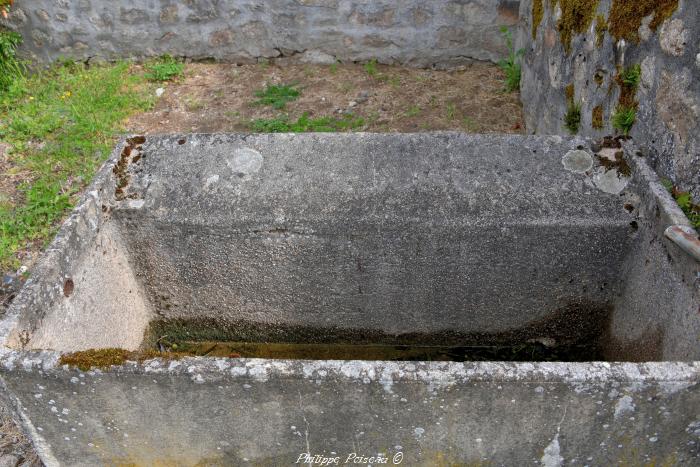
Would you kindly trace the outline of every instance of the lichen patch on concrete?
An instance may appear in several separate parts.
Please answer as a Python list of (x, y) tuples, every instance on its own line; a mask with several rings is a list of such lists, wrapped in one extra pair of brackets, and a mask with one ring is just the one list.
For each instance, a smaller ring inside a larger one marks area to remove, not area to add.
[(577, 173), (584, 173), (591, 169), (593, 165), (593, 158), (589, 153), (583, 150), (571, 150), (566, 153), (562, 159), (562, 163), (565, 169)]

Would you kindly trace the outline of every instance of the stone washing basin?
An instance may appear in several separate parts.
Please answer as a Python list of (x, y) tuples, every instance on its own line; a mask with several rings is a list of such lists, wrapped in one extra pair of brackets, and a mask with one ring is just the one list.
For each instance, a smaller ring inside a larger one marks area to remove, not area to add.
[[(609, 139), (601, 145), (586, 139), (536, 136), (465, 135), (454, 133), (385, 135), (361, 134), (197, 135), (129, 138), (118, 145), (0, 323), (2, 385), (46, 465), (287, 465), (327, 458), (351, 463), (373, 456), (408, 465), (494, 464), (597, 465), (658, 463), (700, 464), (700, 288), (695, 233), (638, 151), (628, 142)], [(690, 232), (683, 242), (663, 234), (672, 225)]]

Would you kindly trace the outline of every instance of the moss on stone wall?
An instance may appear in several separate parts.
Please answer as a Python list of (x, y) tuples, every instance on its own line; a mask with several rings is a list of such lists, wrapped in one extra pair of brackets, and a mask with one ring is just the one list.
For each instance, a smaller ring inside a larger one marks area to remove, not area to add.
[(565, 95), (568, 103), (574, 100), (575, 94), (575, 90), (573, 82), (565, 87)]
[(553, 5), (554, 8), (559, 3), (562, 13), (557, 25), (562, 43), (567, 53), (571, 50), (571, 41), (574, 35), (585, 32), (592, 22), (598, 5), (598, 0), (554, 0)]
[(678, 6), (678, 0), (613, 0), (608, 20), (610, 33), (617, 39), (624, 39), (635, 43), (639, 43), (639, 37), (638, 30), (642, 23), (643, 18), (654, 15), (648, 27), (654, 32), (661, 23), (675, 12)]
[(596, 36), (596, 44), (598, 47), (602, 46), (604, 40), (605, 34), (608, 30), (608, 25), (604, 15), (600, 14), (596, 16), (596, 24), (595, 28)]
[(625, 69), (618, 69), (618, 72), (615, 77), (615, 81), (620, 88), (620, 96), (618, 102), (620, 106), (625, 108), (636, 109), (638, 105), (636, 98), (636, 94), (641, 74), (641, 69), (639, 64), (635, 64)]
[(595, 129), (603, 129), (603, 109), (602, 105), (598, 105), (592, 109), (591, 119), (592, 123), (592, 127)]
[(543, 0), (533, 0), (532, 15), (532, 34), (533, 40), (536, 39), (537, 29), (543, 17), (544, 13)]

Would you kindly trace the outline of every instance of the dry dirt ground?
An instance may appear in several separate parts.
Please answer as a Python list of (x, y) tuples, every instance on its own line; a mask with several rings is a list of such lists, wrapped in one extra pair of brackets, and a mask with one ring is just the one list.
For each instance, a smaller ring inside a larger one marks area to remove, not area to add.
[[(343, 113), (363, 118), (364, 122), (357, 130), (373, 132), (418, 132), (440, 130), (452, 130), (476, 133), (522, 133), (522, 115), (518, 93), (505, 93), (502, 72), (495, 64), (476, 63), (451, 71), (441, 71), (377, 65), (372, 69), (360, 64), (314, 65), (293, 65), (281, 66), (265, 64), (249, 65), (192, 63), (187, 65), (184, 76), (163, 86), (165, 91), (153, 110), (133, 117), (127, 126), (131, 132), (151, 134), (197, 132), (250, 132), (250, 121), (261, 118), (271, 119), (286, 114), (293, 121), (306, 112), (311, 117), (341, 117)], [(281, 110), (255, 104), (255, 91), (263, 89), (267, 84), (294, 85), (301, 91), (301, 96)]]
[(30, 442), (19, 427), (17, 422), (14, 420), (12, 411), (6, 406), (4, 400), (0, 400), (0, 467), (39, 467), (43, 465)]

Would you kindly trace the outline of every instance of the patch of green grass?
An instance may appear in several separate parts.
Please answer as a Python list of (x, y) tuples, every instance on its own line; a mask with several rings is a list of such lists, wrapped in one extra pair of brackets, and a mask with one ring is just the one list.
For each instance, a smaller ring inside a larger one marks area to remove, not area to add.
[(169, 81), (182, 75), (184, 71), (184, 64), (178, 61), (169, 55), (165, 55), (156, 60), (146, 63), (144, 66), (146, 73), (145, 77), (150, 80), (160, 82)]
[(421, 110), (420, 106), (414, 105), (409, 108), (405, 114), (406, 117), (414, 117), (420, 114)]
[(378, 75), (377, 60), (373, 59), (363, 65), (365, 71), (369, 76), (374, 77)]
[(20, 61), (16, 55), (16, 49), (22, 42), (22, 36), (13, 31), (0, 30), (0, 92), (7, 91), (16, 80), (23, 78), (25, 69), (24, 64)]
[(613, 127), (621, 131), (624, 135), (628, 135), (631, 129), (635, 122), (636, 118), (636, 109), (629, 107), (621, 107), (623, 106), (617, 108), (611, 119)]
[(11, 145), (12, 149), (8, 159), (13, 172), (22, 174), (25, 181), (19, 186), (20, 201), (13, 205), (7, 202), (0, 205), (0, 268), (18, 267), (16, 253), (30, 243), (46, 244), (51, 238), (58, 223), (72, 206), (78, 194), (91, 180), (96, 170), (109, 155), (125, 118), (134, 113), (151, 107), (155, 99), (143, 76), (131, 73), (129, 64), (124, 62), (106, 66), (85, 66), (68, 62), (15, 82), (7, 92), (0, 93), (0, 140)]
[(564, 117), (565, 127), (573, 134), (577, 133), (580, 125), (581, 119), (581, 107), (580, 103), (574, 102), (572, 99), (568, 104), (566, 113)]
[(305, 113), (295, 121), (290, 120), (286, 115), (271, 119), (258, 119), (251, 122), (250, 127), (252, 131), (273, 133), (284, 132), (298, 133), (307, 132), (337, 132), (357, 130), (364, 125), (364, 119), (350, 114), (345, 114), (342, 118), (324, 117), (310, 118), (307, 112)]
[(448, 120), (452, 120), (455, 118), (456, 108), (455, 104), (453, 103), (449, 103), (448, 102), (446, 111), (447, 117)]
[(333, 64), (329, 65), (329, 71), (332, 75), (333, 74), (337, 73), (338, 69), (338, 64), (336, 63), (331, 63)]
[(255, 91), (255, 96), (259, 98), (253, 103), (256, 105), (269, 105), (277, 109), (283, 109), (286, 105), (286, 103), (296, 100), (301, 94), (299, 90), (295, 88), (295, 85), (292, 84), (288, 85), (267, 85), (265, 89)]
[(517, 51), (515, 51), (512, 38), (512, 33), (506, 26), (501, 27), (501, 32), (506, 42), (506, 45), (509, 52), (508, 57), (499, 61), (499, 65), (506, 75), (505, 87), (506, 91), (511, 92), (519, 90), (521, 74), (521, 66), (520, 62), (521, 58), (524, 54), (525, 50), (521, 48)]
[(620, 74), (620, 78), (624, 84), (636, 89), (640, 81), (641, 75), (641, 68), (639, 64), (636, 64), (623, 70)]

